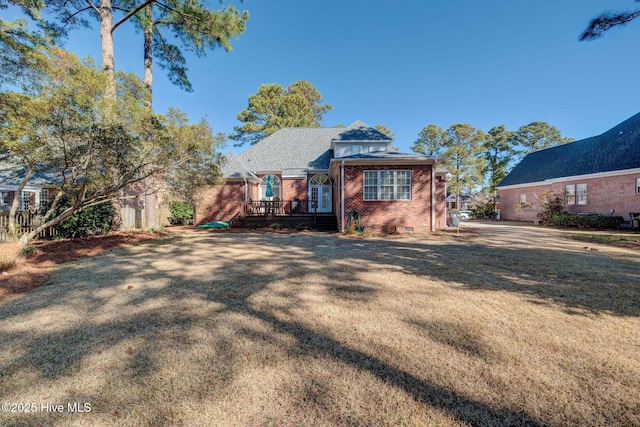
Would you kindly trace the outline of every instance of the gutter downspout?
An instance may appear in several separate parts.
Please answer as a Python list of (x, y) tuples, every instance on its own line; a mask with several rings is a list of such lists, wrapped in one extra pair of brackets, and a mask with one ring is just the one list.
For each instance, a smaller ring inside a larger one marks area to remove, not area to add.
[(435, 232), (435, 216), (436, 212), (435, 201), (435, 162), (432, 166), (431, 171), (431, 217), (430, 222), (431, 228), (431, 232)]
[(341, 163), (341, 233), (345, 233), (344, 210), (345, 205), (344, 188), (344, 166), (345, 164), (344, 159)]

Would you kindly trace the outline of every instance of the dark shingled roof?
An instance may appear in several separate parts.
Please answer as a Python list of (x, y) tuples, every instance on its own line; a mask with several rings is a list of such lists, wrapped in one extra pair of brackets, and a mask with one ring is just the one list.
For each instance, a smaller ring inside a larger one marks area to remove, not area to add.
[(600, 135), (571, 143), (531, 153), (522, 160), (500, 183), (498, 187), (538, 182), (558, 178), (624, 170), (640, 168), (640, 113)]
[(353, 123), (347, 128), (341, 128), (342, 131), (331, 140), (335, 142), (366, 141), (374, 141), (389, 142), (393, 141), (389, 137), (377, 130), (358, 120)]
[[(7, 156), (0, 156), (0, 185), (9, 186), (19, 186), (26, 172), (26, 166), (21, 165), (18, 161)], [(32, 173), (27, 183), (27, 186), (38, 187), (43, 187), (50, 186), (59, 182), (60, 178), (58, 173), (54, 172), (37, 171)]]

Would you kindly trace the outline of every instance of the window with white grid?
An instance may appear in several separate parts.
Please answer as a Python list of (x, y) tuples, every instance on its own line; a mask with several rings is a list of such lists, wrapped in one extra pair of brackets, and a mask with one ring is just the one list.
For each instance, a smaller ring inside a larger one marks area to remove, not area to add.
[(364, 171), (364, 200), (411, 200), (411, 170), (375, 170), (373, 171)]

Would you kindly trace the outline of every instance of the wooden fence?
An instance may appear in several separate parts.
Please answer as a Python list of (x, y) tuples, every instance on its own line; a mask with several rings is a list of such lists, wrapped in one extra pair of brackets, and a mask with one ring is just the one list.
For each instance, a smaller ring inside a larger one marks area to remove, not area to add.
[[(19, 211), (16, 216), (16, 225), (18, 229), (18, 236), (32, 231), (39, 225), (40, 215), (26, 211)], [(6, 241), (10, 241), (10, 234), (8, 229), (9, 219), (9, 211), (0, 211), (0, 242)], [(51, 238), (60, 235), (58, 228), (54, 226), (46, 229), (39, 233), (37, 237), (40, 238)]]
[[(144, 209), (137, 209), (126, 207), (122, 209), (123, 229), (140, 228), (145, 228), (144, 213)], [(40, 217), (38, 214), (27, 211), (19, 211), (16, 216), (16, 224), (19, 230), (18, 235), (33, 231), (39, 223)], [(5, 210), (0, 210), (0, 242), (5, 242), (10, 240), (10, 234), (8, 229), (9, 217), (9, 212)], [(161, 207), (158, 211), (158, 221), (159, 225), (164, 226), (169, 224), (168, 219), (170, 213), (167, 208)], [(56, 226), (45, 229), (36, 238), (50, 238), (61, 235), (58, 228)]]

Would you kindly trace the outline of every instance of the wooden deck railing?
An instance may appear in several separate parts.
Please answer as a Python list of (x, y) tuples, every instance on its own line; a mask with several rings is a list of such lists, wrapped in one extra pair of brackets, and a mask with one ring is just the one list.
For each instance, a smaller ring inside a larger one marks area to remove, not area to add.
[(314, 205), (313, 201), (305, 200), (291, 200), (287, 201), (241, 201), (241, 216), (261, 216), (294, 215), (299, 215), (314, 214)]

